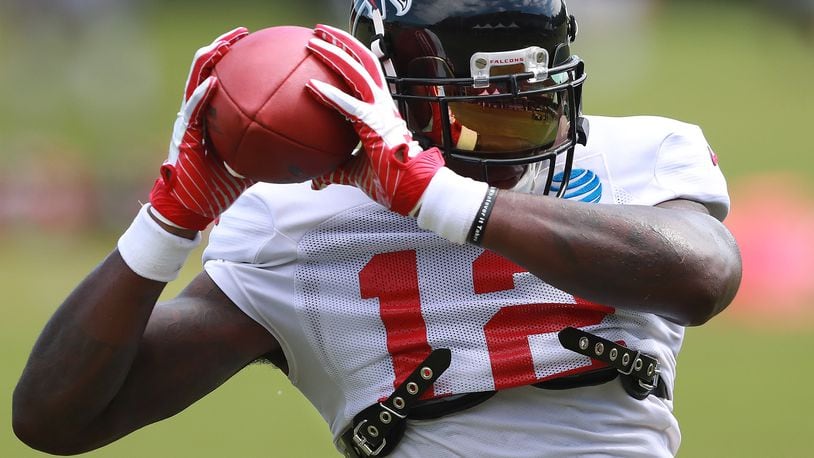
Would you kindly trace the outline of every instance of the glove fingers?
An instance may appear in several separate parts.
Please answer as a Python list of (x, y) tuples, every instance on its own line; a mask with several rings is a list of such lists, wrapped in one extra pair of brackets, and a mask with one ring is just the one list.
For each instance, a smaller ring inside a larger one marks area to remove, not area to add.
[(243, 27), (239, 27), (216, 38), (212, 43), (197, 50), (192, 62), (186, 83), (185, 100), (188, 100), (195, 88), (201, 84), (204, 80), (210, 76), (212, 69), (234, 43), (248, 35), (248, 30)]
[(238, 27), (221, 35), (214, 40), (213, 39), (213, 43), (222, 42), (226, 43), (230, 46), (232, 45), (249, 34), (248, 28), (244, 27)]
[(178, 160), (181, 149), (196, 150), (203, 155), (203, 137), (201, 113), (207, 102), (213, 94), (217, 86), (217, 79), (211, 76), (195, 89), (191, 95), (189, 103), (183, 104), (174, 125), (166, 162), (174, 165)]
[(377, 86), (381, 88), (385, 88), (385, 80), (379, 59), (373, 53), (354, 37), (350, 34), (337, 28), (322, 24), (318, 24), (315, 29), (315, 35), (323, 40), (340, 48), (361, 64)]
[(307, 90), (322, 103), (336, 110), (353, 121), (361, 118), (364, 116), (366, 104), (350, 95), (331, 85), (318, 80), (311, 79), (306, 85)]
[(203, 81), (191, 94), (182, 111), (186, 125), (198, 127), (202, 124), (202, 110), (214, 94), (218, 84), (217, 78), (210, 76)]
[(185, 100), (189, 100), (195, 90), (211, 73), (212, 69), (217, 61), (223, 56), (223, 50), (228, 46), (221, 42), (208, 52), (199, 56), (196, 55), (196, 58), (192, 65), (186, 84), (185, 93)]
[(375, 96), (372, 89), (376, 84), (373, 80), (369, 72), (356, 60), (337, 46), (317, 38), (312, 38), (308, 43), (307, 48), (317, 56), (322, 61), (331, 68), (344, 79), (354, 92), (356, 96), (365, 101), (371, 103), (375, 102)]

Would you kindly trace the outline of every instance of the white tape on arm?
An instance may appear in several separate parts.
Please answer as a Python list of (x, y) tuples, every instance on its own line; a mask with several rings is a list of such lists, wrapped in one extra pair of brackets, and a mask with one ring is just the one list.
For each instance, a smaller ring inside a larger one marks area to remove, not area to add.
[(142, 207), (130, 226), (118, 240), (118, 251), (127, 265), (137, 274), (148, 279), (164, 282), (175, 280), (189, 255), (200, 243), (201, 239), (200, 233), (192, 240), (171, 234), (161, 227), (148, 213), (150, 205), (148, 204)]
[(463, 244), (467, 242), (469, 233), (476, 219), (489, 189), (486, 183), (463, 177), (445, 167), (440, 169), (432, 179), (422, 197), (422, 201), (417, 220), (419, 226), (423, 229), (432, 231), (445, 238), (458, 244)]

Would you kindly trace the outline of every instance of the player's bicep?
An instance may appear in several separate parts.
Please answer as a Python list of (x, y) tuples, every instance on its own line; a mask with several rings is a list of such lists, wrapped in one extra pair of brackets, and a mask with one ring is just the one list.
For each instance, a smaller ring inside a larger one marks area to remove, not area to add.
[(100, 422), (100, 429), (115, 428), (113, 435), (119, 437), (143, 426), (176, 414), (216, 388), (248, 364), (264, 355), (280, 353), (279, 346), (274, 338), (262, 327), (236, 307), (206, 274), (202, 273), (175, 299), (157, 305), (149, 321), (130, 373)]

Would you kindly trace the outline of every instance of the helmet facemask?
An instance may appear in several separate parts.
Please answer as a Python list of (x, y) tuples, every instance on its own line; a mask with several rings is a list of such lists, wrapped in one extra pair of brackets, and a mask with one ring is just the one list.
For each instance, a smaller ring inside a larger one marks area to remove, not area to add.
[[(391, 14), (384, 22), (375, 10), (368, 21), (352, 15), (352, 27), (357, 38), (366, 38), (359, 23), (371, 25), (367, 38), (373, 50), (380, 50), (394, 99), (414, 136), (425, 148), (436, 146), (443, 150), (448, 166), (460, 174), (504, 188), (512, 188), (522, 179), (526, 191), (531, 183), (537, 183), (535, 192), (549, 193), (556, 168), (569, 178), (575, 144), (585, 142), (580, 115), (581, 87), (586, 77), (582, 61), (568, 52), (575, 24), (561, 3), (560, 8), (533, 14), (494, 12), (459, 20), (453, 11), (446, 20), (422, 26), (409, 19), (403, 21)], [(510, 24), (519, 30), (499, 30), (494, 24)], [(548, 170), (544, 182), (532, 179), (542, 170)], [(413, 1), (412, 9), (423, 8)], [(512, 43), (521, 47), (507, 49)], [(568, 187), (562, 186), (559, 195)]]
[[(520, 178), (517, 171), (539, 162), (547, 162), (549, 171), (546, 186), (548, 190), (558, 155), (571, 156), (578, 137), (577, 85), (584, 79), (581, 62), (575, 57), (557, 68), (537, 67), (530, 71), (521, 63), (489, 66), (488, 61), (511, 61), (516, 58), (494, 57), (489, 53), (473, 54), (473, 68), (481, 66), (484, 73), (467, 78), (456, 78), (442, 61), (420, 58), (411, 64), (413, 78), (392, 78), (395, 88), (394, 97), (416, 139), (426, 147), (437, 146), (443, 151), (451, 168), (475, 179), (489, 182)], [(542, 48), (530, 48), (513, 52), (517, 54), (546, 54)], [(419, 74), (421, 68), (435, 73)], [(566, 158), (566, 166), (572, 162)]]

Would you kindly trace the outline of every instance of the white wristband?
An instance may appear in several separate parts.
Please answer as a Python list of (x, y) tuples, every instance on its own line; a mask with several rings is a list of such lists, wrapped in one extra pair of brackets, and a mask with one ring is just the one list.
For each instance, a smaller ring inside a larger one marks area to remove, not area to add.
[(148, 279), (164, 282), (168, 282), (176, 279), (190, 252), (198, 246), (201, 240), (200, 233), (192, 240), (169, 233), (158, 224), (149, 214), (149, 204), (142, 207), (130, 226), (118, 240), (118, 251), (127, 265), (137, 274)]
[(467, 242), (470, 231), (490, 188), (486, 183), (463, 177), (443, 166), (436, 174), (430, 182), (422, 197), (422, 201), (417, 220), (418, 225), (423, 229), (432, 231), (445, 238), (457, 244), (463, 244)]

